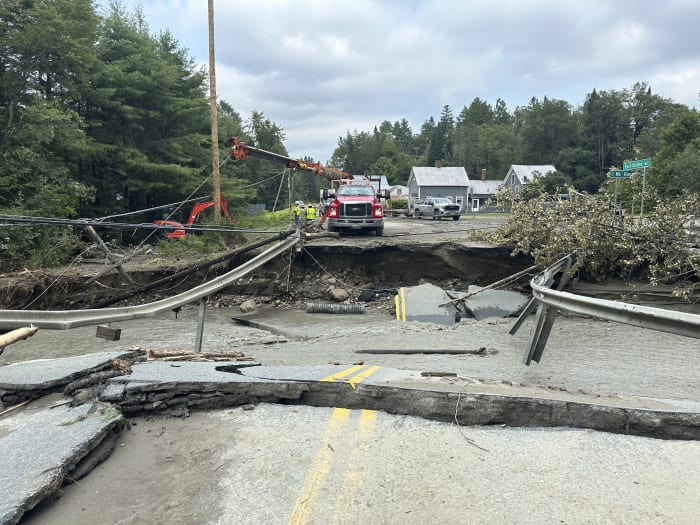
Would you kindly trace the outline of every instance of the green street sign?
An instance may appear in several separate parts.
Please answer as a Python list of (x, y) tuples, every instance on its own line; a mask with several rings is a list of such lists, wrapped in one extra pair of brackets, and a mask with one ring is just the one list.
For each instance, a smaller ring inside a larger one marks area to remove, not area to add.
[(646, 168), (651, 166), (651, 158), (642, 159), (625, 162), (623, 164), (623, 170), (634, 170), (642, 168)]
[(610, 178), (616, 179), (623, 178), (630, 178), (633, 172), (632, 170), (611, 170), (608, 174), (609, 179)]

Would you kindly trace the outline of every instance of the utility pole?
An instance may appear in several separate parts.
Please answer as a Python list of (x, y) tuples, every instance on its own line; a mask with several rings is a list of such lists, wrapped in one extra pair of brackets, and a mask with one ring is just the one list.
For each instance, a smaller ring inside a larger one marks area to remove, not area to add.
[(214, 11), (213, 0), (208, 0), (208, 17), (209, 39), (209, 72), (210, 94), (211, 128), (213, 179), (214, 221), (218, 223), (221, 219), (221, 203), (219, 161), (218, 134), (218, 107), (216, 89), (215, 55), (214, 32)]

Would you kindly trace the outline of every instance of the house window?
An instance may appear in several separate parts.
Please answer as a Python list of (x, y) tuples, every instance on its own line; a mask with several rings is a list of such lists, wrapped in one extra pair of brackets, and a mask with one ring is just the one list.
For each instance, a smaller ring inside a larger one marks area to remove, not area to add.
[(463, 196), (456, 196), (455, 201), (455, 203), (460, 205), (460, 208), (462, 208), (463, 200)]

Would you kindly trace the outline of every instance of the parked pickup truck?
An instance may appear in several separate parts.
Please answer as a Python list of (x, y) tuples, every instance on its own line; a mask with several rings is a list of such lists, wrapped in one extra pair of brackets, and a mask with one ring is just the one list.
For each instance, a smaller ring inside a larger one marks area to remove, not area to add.
[(433, 219), (451, 218), (455, 221), (459, 220), (461, 212), (460, 205), (452, 203), (448, 198), (438, 197), (428, 197), (425, 199), (412, 202), (410, 212), (415, 217), (429, 217)]

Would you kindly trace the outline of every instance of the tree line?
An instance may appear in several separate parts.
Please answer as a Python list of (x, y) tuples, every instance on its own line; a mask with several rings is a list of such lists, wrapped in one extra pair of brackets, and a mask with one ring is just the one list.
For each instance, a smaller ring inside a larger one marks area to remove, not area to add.
[[(169, 31), (153, 35), (141, 8), (128, 9), (118, 0), (113, 0), (105, 14), (98, 14), (92, 0), (4, 0), (0, 5), (0, 213), (55, 217), (100, 217), (154, 207), (211, 192), (211, 151), (207, 75)], [(533, 98), (527, 106), (509, 110), (500, 98), (493, 105), (476, 97), (455, 116), (450, 106), (444, 105), (437, 121), (431, 116), (414, 132), (406, 119), (380, 122), (372, 131), (353, 131), (340, 138), (329, 164), (349, 172), (386, 175), (392, 184), (405, 184), (412, 165), (464, 165), (472, 178), (486, 168), (489, 179), (503, 178), (510, 164), (554, 164), (565, 179), (583, 191), (596, 192), (604, 182), (607, 170), (630, 158), (655, 157), (651, 181), (666, 196), (700, 188), (700, 119), (697, 112), (653, 93), (647, 84), (641, 82), (626, 90), (592, 91), (579, 109), (562, 100)], [(252, 158), (245, 162), (223, 161), (221, 168), (221, 190), (232, 208), (240, 212), (248, 202), (264, 202), (269, 210), (275, 204), (287, 206), (286, 191), (280, 192), (283, 166)], [(239, 135), (248, 144), (286, 155), (284, 129), (257, 110), (244, 119), (228, 102), (218, 101), (220, 148), (226, 150), (225, 138)], [(50, 245), (56, 252), (62, 238), (69, 250), (71, 234), (48, 228), (3, 229), (0, 239), (0, 262), (25, 257)], [(294, 174), (295, 199), (316, 200), (325, 180), (305, 174)]]
[(671, 196), (700, 189), (700, 116), (697, 111), (653, 93), (649, 84), (640, 82), (628, 89), (601, 91), (593, 89), (580, 107), (574, 107), (569, 102), (545, 97), (541, 100), (533, 97), (527, 106), (509, 111), (503, 99), (497, 99), (494, 105), (477, 97), (462, 108), (456, 118), (450, 105), (443, 106), (438, 121), (429, 116), (416, 134), (406, 120), (382, 122), (371, 131), (354, 131), (339, 139), (331, 161), (338, 167), (356, 173), (365, 171), (386, 175), (392, 184), (405, 184), (412, 166), (432, 166), (438, 160), (445, 166), (464, 166), (471, 178), (478, 178), (484, 168), (489, 179), (503, 179), (512, 164), (553, 165), (558, 169), (555, 180), (589, 193), (596, 193), (604, 184), (610, 168), (622, 169), (624, 161), (640, 158), (654, 158), (654, 169), (650, 173), (650, 183), (663, 195)]

